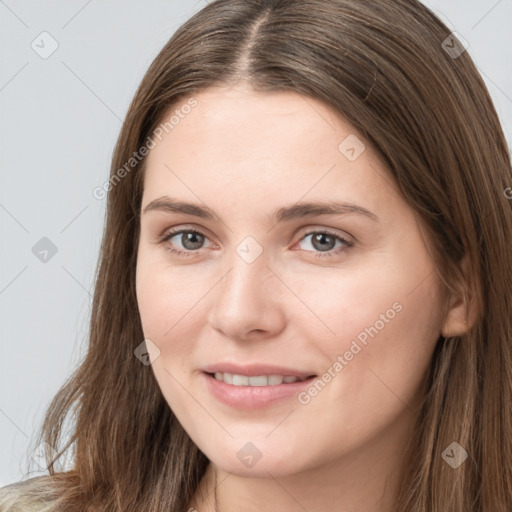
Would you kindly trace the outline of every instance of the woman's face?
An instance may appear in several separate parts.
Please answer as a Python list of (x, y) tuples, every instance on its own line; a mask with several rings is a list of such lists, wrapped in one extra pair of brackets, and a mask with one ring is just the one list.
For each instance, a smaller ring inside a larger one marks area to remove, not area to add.
[[(440, 281), (413, 211), (398, 193), (391, 177), (370, 146), (354, 128), (321, 102), (290, 92), (264, 94), (239, 86), (229, 89), (211, 88), (172, 108), (163, 121), (175, 116), (166, 129), (155, 132), (145, 175), (136, 281), (138, 304), (153, 371), (165, 399), (188, 434), (209, 459), (228, 472), (256, 475), (284, 475), (318, 467), (372, 446), (395, 452), (413, 423), (422, 392), (422, 381), (444, 322)], [(296, 382), (280, 382), (284, 376), (301, 378)], [(194, 205), (175, 209), (170, 203)], [(340, 211), (326, 213), (329, 203)], [(210, 375), (216, 371), (225, 383)]]

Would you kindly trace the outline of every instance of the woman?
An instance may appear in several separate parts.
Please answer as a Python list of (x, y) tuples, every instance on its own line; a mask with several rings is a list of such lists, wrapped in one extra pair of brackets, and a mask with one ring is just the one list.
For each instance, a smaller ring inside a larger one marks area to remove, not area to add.
[[(512, 510), (512, 269), (509, 249), (512, 231), (510, 155), (491, 99), (465, 48), (427, 8), (415, 1), (285, 0), (215, 0), (184, 24), (159, 54), (145, 76), (130, 107), (117, 144), (109, 182), (101, 190), (108, 194), (108, 212), (93, 305), (89, 350), (85, 361), (51, 403), (40, 437), (47, 443), (50, 475), (4, 488), (2, 510), (133, 511), (329, 510), (423, 512), (438, 510), (492, 512)], [(63, 418), (76, 412), (74, 435), (63, 444), (60, 434)], [(51, 463), (73, 448), (75, 459), (70, 471), (57, 471)]]

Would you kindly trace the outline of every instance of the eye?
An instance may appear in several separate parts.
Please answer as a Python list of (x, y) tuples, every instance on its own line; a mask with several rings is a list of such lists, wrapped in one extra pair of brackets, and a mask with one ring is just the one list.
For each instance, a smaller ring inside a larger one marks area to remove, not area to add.
[[(310, 240), (310, 245), (315, 250), (304, 250), (307, 252), (316, 252), (313, 257), (330, 257), (338, 255), (341, 253), (346, 251), (354, 245), (354, 243), (332, 232), (324, 230), (319, 230), (317, 231), (313, 231), (308, 233), (302, 237), (299, 243), (305, 241), (308, 237), (312, 237)], [(337, 247), (338, 250), (334, 251), (333, 250), (336, 246), (336, 242), (341, 242)]]
[[(192, 229), (174, 229), (166, 233), (159, 241), (159, 243), (165, 244), (167, 250), (174, 254), (187, 257), (193, 256), (203, 248), (205, 240), (209, 240), (202, 232)], [(300, 239), (299, 244), (312, 236), (309, 243), (313, 250), (300, 248), (303, 252), (314, 253), (314, 257), (332, 257), (346, 251), (355, 244), (335, 233), (325, 230), (309, 231)], [(176, 246), (177, 243), (181, 244), (181, 248)], [(171, 242), (173, 238), (177, 238), (175, 242)], [(339, 243), (336, 247), (337, 241)]]
[[(167, 245), (167, 249), (172, 253), (184, 256), (194, 256), (194, 253), (199, 249), (201, 249), (204, 242), (207, 238), (205, 235), (198, 231), (190, 229), (176, 229), (169, 232), (160, 239), (160, 243), (171, 242)], [(175, 237), (182, 245), (183, 249), (175, 248), (175, 243), (170, 241)]]

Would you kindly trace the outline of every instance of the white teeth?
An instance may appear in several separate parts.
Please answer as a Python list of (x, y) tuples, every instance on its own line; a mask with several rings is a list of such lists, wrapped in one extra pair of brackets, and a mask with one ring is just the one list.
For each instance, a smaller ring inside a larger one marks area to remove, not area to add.
[(230, 384), (237, 386), (256, 386), (279, 385), (283, 383), (291, 383), (304, 380), (294, 376), (270, 375), (250, 376), (240, 375), (229, 373), (215, 372), (215, 379)]
[(266, 376), (250, 376), (249, 379), (249, 385), (252, 386), (265, 386), (268, 384), (268, 380)]
[(238, 386), (245, 386), (249, 385), (249, 378), (250, 377), (241, 375), (233, 374), (233, 385)]
[[(278, 385), (283, 383), (284, 379), (284, 377), (279, 375), (271, 375), (269, 376), (268, 377), (268, 384), (271, 385)], [(295, 379), (295, 377), (292, 378)]]

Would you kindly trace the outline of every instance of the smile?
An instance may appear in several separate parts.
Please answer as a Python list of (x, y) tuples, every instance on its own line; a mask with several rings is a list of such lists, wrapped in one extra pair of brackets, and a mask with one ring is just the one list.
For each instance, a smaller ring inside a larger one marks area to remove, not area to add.
[(316, 376), (312, 376), (299, 378), (295, 376), (285, 375), (257, 375), (251, 376), (221, 372), (210, 373), (202, 371), (202, 377), (205, 387), (205, 391), (224, 404), (237, 409), (260, 409), (286, 399), (291, 399), (311, 385)]
[(253, 376), (241, 375), (225, 372), (215, 372), (214, 374), (210, 374), (217, 380), (229, 384), (236, 386), (270, 386), (292, 383), (299, 381), (305, 380), (309, 377), (300, 378), (296, 376), (284, 375), (263, 375)]

